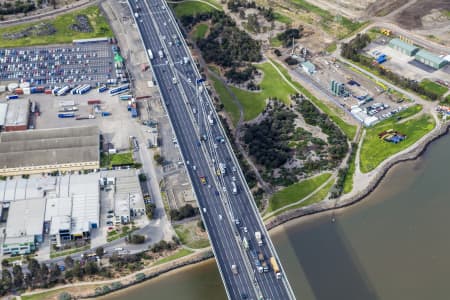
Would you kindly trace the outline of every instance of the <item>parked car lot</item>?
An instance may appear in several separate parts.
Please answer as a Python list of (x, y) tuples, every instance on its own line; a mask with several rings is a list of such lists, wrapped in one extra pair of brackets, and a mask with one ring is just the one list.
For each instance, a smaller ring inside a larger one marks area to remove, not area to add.
[(114, 79), (119, 75), (114, 65), (114, 56), (112, 47), (108, 42), (83, 45), (68, 45), (56, 47), (16, 48), (8, 48), (0, 49), (0, 81), (18, 81), (16, 80), (28, 81), (33, 85), (56, 85), (64, 83), (74, 84), (98, 82), (107, 82), (108, 79)]

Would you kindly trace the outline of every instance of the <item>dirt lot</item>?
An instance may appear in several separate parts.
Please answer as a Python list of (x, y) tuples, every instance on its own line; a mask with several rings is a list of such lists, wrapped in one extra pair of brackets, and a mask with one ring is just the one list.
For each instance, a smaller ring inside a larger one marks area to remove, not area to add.
[(450, 1), (446, 0), (417, 0), (415, 3), (401, 11), (400, 13), (396, 14), (393, 18), (398, 24), (406, 29), (413, 29), (418, 28), (423, 26), (422, 17), (423, 17), (429, 14), (431, 10), (435, 9), (440, 10), (450, 10)]

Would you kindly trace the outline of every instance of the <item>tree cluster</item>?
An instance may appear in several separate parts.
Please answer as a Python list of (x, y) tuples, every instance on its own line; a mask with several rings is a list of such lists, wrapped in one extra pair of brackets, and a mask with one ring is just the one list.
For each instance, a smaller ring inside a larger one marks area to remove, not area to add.
[(293, 39), (298, 39), (302, 37), (303, 33), (303, 26), (299, 26), (297, 29), (293, 28), (288, 29), (281, 33), (277, 35), (277, 39), (281, 41), (282, 42), (284, 47), (288, 47), (292, 46)]
[[(340, 196), (342, 194), (344, 186), (345, 181), (348, 175), (349, 168), (349, 164), (347, 163), (344, 168), (339, 169), (338, 173), (337, 180), (330, 195), (330, 198), (336, 198)], [(348, 162), (350, 162), (355, 159), (357, 147), (357, 144), (353, 143), (352, 142), (350, 156), (348, 160)]]
[(370, 39), (369, 35), (365, 34), (357, 34), (357, 36), (349, 42), (347, 43), (343, 43), (341, 49), (341, 55), (346, 58), (352, 60), (357, 59), (358, 56), (360, 51), (364, 48), (370, 43)]
[(329, 152), (330, 157), (335, 166), (336, 164), (341, 161), (346, 154), (348, 150), (347, 138), (342, 132), (330, 119), (326, 114), (320, 112), (309, 100), (304, 99), (299, 102), (298, 110), (302, 115), (306, 123), (311, 125), (320, 127), (324, 133), (328, 136)]
[(127, 241), (132, 244), (143, 244), (145, 241), (145, 236), (143, 235), (136, 234), (132, 234), (130, 233), (127, 238)]
[(228, 1), (227, 6), (230, 11), (235, 13), (239, 11), (239, 8), (256, 8), (256, 4), (254, 1), (238, 0), (230, 0), (232, 1)]
[(209, 63), (215, 63), (223, 67), (239, 66), (243, 62), (256, 62), (262, 59), (260, 42), (253, 39), (245, 32), (237, 28), (234, 21), (222, 11), (213, 12), (212, 19), (212, 27), (208, 36), (197, 41), (198, 46), (202, 52), (204, 59)]
[(29, 0), (25, 2), (21, 1), (22, 0), (18, 0), (14, 2), (14, 3), (6, 1), (7, 2), (0, 2), (0, 15), (7, 15), (21, 13), (27, 13), (36, 9), (36, 6), (34, 2)]
[(149, 219), (153, 219), (156, 208), (156, 205), (153, 203), (149, 203), (145, 204), (145, 206), (146, 214)]
[(254, 157), (257, 162), (265, 167), (270, 169), (277, 168), (284, 164), (289, 158), (290, 149), (288, 146), (288, 142), (294, 127), (295, 113), (285, 109), (282, 104), (269, 111), (263, 121), (258, 124), (250, 125), (247, 126), (244, 136), (244, 141), (248, 146), (249, 154)]
[(177, 209), (171, 209), (169, 212), (169, 213), (171, 220), (176, 221), (183, 220), (181, 219), (192, 217), (199, 213), (198, 209), (194, 208), (192, 205), (188, 204), (187, 204)]
[(153, 253), (156, 253), (161, 252), (167, 250), (173, 250), (177, 248), (178, 247), (177, 243), (173, 242), (168, 242), (164, 240), (161, 240), (161, 241), (153, 245), (150, 249)]
[(254, 75), (256, 71), (256, 67), (250, 64), (244, 69), (239, 71), (236, 67), (233, 67), (225, 73), (225, 77), (233, 83), (238, 84), (245, 82), (253, 78), (253, 74)]

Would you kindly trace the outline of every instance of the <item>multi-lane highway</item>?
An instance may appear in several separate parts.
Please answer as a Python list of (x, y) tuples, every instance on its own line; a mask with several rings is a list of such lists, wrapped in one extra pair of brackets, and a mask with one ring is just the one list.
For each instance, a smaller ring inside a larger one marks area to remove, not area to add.
[[(153, 73), (168, 114), (197, 198), (201, 213), (211, 241), (222, 279), (226, 288), (229, 299), (296, 299), (293, 293), (274, 248), (260, 218), (250, 192), (206, 90), (191, 56), (170, 9), (163, 0), (129, 0), (130, 9), (135, 19), (143, 44), (147, 52)], [(256, 263), (258, 254), (263, 256), (266, 264), (270, 265), (269, 258), (274, 256), (281, 271), (281, 278), (277, 278), (272, 267), (266, 272), (259, 272)], [(261, 232), (263, 239), (263, 245), (259, 246), (254, 236), (257, 231)]]

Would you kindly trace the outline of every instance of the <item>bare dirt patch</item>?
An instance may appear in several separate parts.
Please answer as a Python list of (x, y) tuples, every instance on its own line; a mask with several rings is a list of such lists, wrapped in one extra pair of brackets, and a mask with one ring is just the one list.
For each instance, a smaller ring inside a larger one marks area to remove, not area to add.
[(446, 0), (418, 0), (418, 1), (405, 9), (394, 16), (394, 21), (406, 29), (414, 29), (419, 28), (424, 26), (422, 18), (430, 13), (430, 11), (434, 9), (442, 11), (445, 10), (450, 10), (450, 1)]

